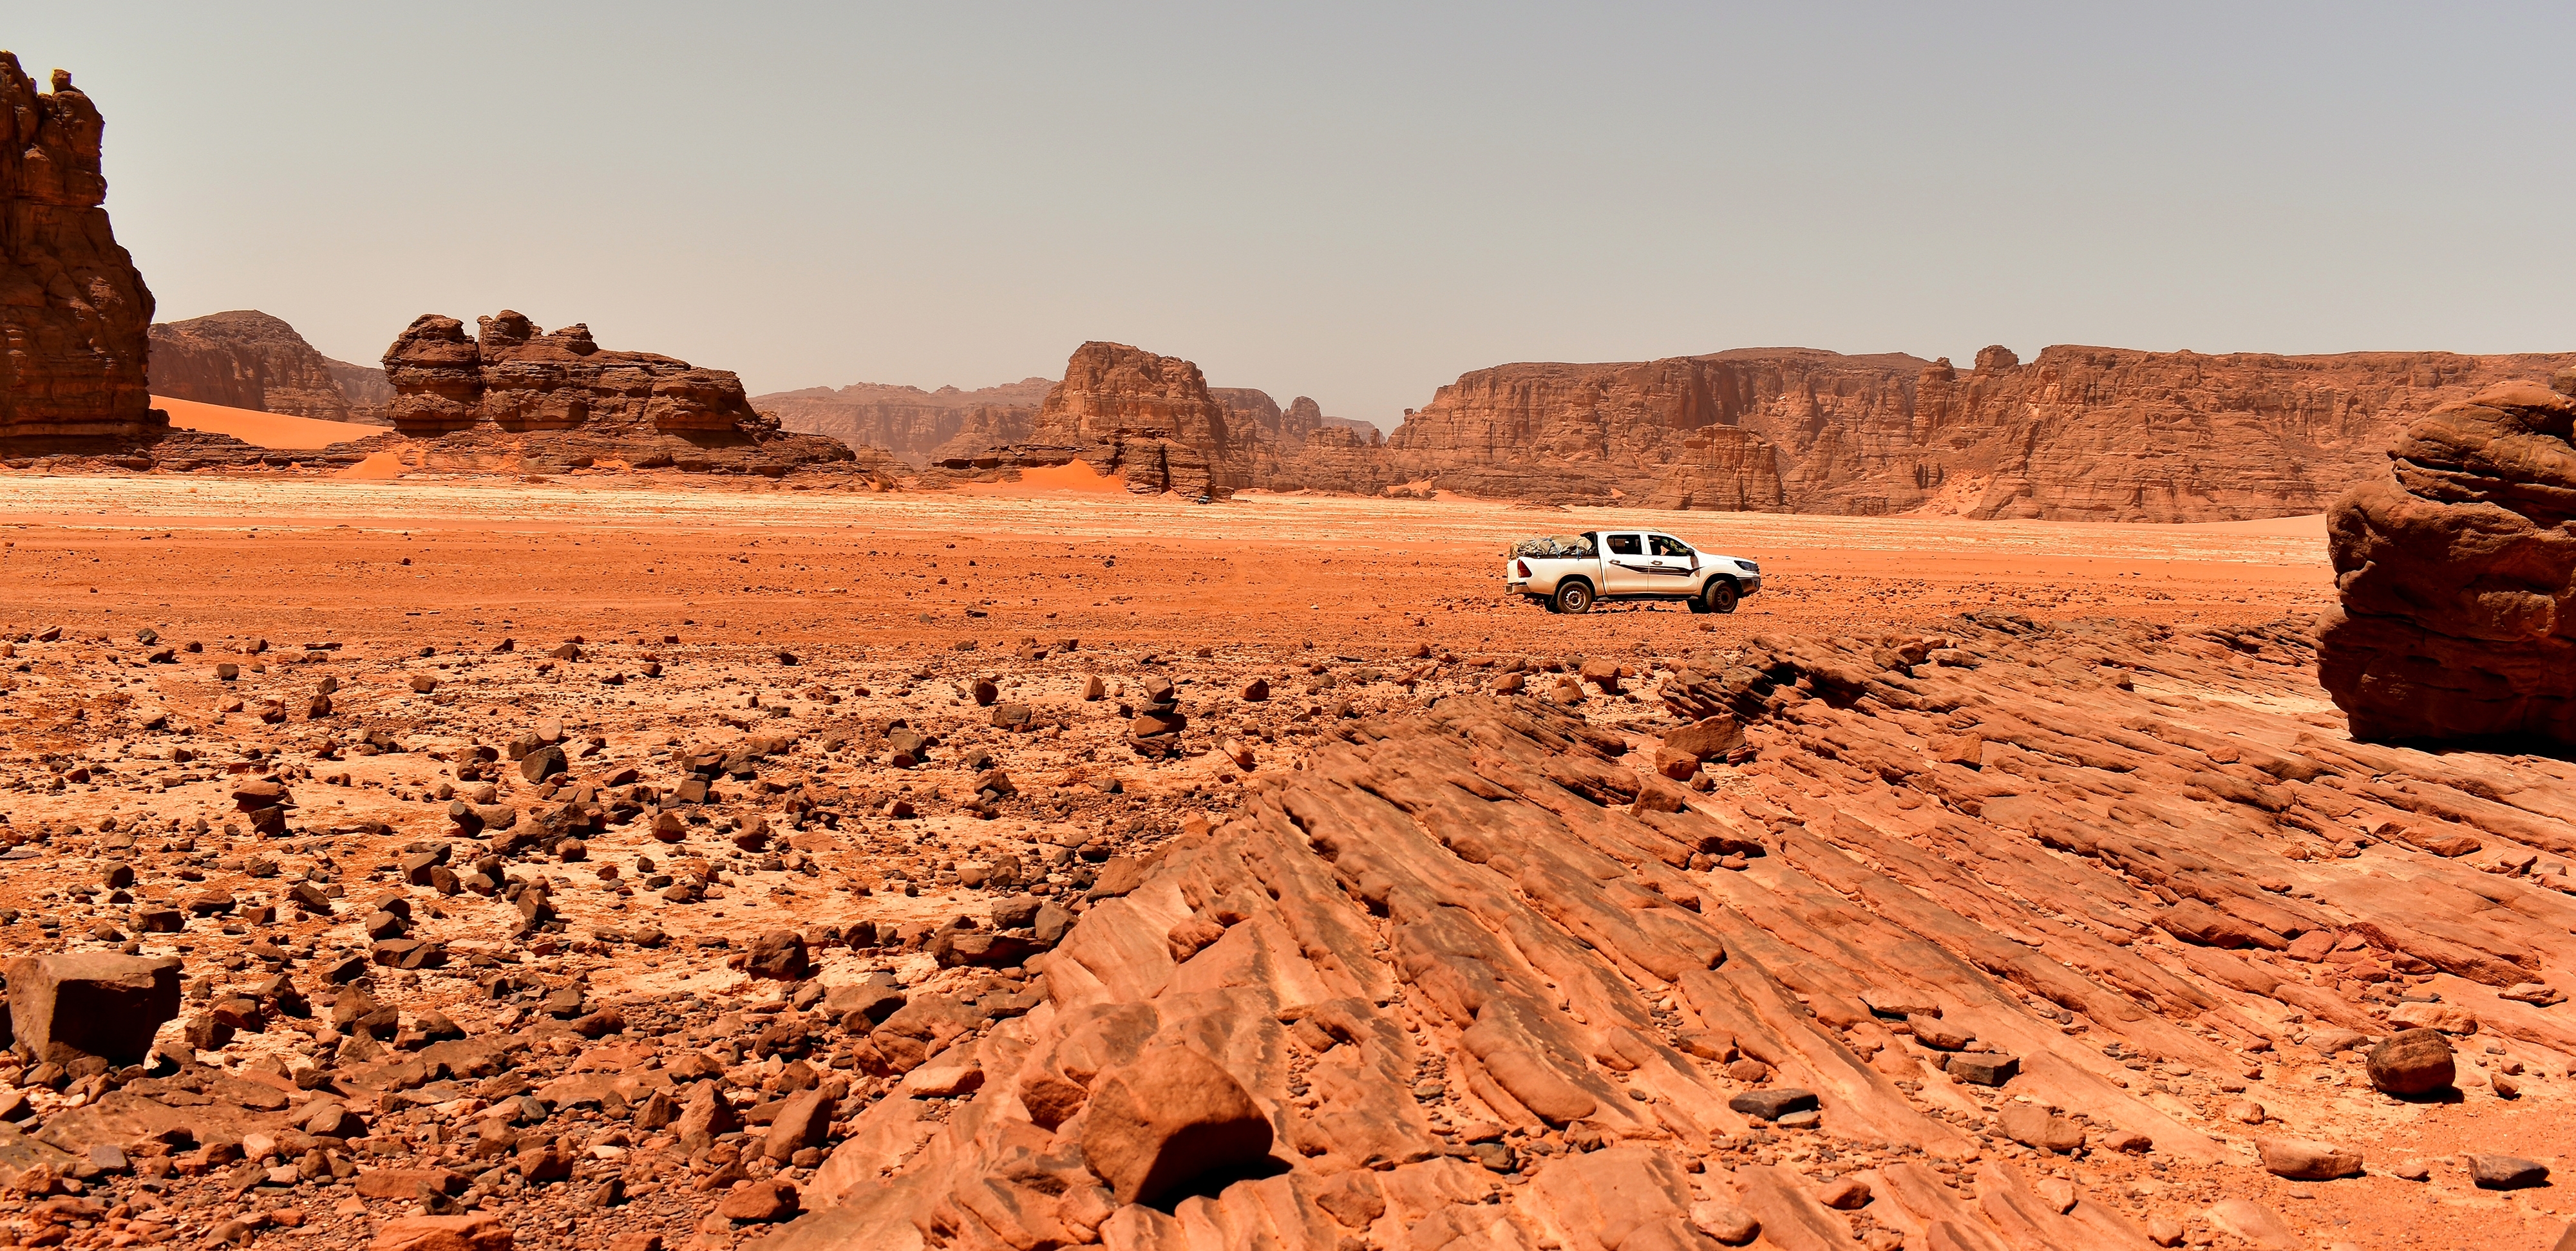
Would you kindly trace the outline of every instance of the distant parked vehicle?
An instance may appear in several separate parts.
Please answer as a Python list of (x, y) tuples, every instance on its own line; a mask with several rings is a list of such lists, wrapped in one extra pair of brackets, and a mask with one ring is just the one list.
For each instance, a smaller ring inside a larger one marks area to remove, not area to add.
[(1743, 597), (1757, 593), (1761, 585), (1759, 565), (1752, 560), (1701, 552), (1674, 536), (1660, 532), (1615, 530), (1525, 540), (1512, 547), (1505, 566), (1508, 591), (1541, 600), (1552, 612), (1583, 613), (1601, 601), (1654, 600), (1685, 602), (1693, 613), (1732, 613)]

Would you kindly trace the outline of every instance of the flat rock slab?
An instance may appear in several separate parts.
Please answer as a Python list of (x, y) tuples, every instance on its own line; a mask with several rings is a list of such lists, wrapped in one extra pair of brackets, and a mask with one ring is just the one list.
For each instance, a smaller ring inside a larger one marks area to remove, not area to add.
[(1768, 1121), (1776, 1121), (1792, 1113), (1813, 1110), (1818, 1107), (1817, 1097), (1813, 1092), (1795, 1088), (1772, 1088), (1746, 1091), (1730, 1097), (1727, 1105), (1734, 1111)]
[(2548, 1183), (2550, 1168), (2536, 1161), (2517, 1157), (2481, 1154), (2468, 1156), (2470, 1173), (2475, 1184), (2482, 1189), (2520, 1189), (2540, 1186)]

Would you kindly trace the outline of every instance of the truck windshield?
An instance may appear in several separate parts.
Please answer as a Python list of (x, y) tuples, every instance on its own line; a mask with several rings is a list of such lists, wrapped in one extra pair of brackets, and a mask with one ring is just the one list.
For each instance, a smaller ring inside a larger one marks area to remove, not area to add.
[(1639, 534), (1611, 534), (1606, 536), (1608, 551), (1614, 555), (1636, 556), (1642, 554)]

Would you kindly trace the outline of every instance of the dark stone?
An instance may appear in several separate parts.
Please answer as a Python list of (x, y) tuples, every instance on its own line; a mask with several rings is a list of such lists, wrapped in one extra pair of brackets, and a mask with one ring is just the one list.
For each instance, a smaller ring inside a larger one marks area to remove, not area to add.
[(1770, 1088), (1746, 1091), (1731, 1097), (1728, 1105), (1732, 1110), (1770, 1122), (1791, 1113), (1817, 1108), (1817, 1096), (1810, 1091), (1794, 1088)]

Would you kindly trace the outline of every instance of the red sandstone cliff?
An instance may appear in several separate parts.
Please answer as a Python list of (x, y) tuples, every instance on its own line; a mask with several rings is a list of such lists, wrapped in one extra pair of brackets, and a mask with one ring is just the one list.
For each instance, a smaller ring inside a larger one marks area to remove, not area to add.
[(154, 394), (205, 403), (332, 421), (350, 421), (356, 406), (344, 391), (332, 364), (284, 320), (256, 310), (236, 310), (150, 327), (150, 380)]
[(776, 413), (785, 429), (834, 437), (855, 447), (879, 447), (915, 467), (944, 458), (973, 456), (994, 447), (1027, 441), (1041, 403), (1054, 380), (1034, 377), (1014, 383), (968, 391), (948, 385), (929, 392), (916, 387), (859, 383), (835, 389), (820, 387), (754, 396), (750, 402), (758, 409)]
[(1926, 509), (1978, 517), (2181, 522), (2313, 513), (2378, 466), (2381, 450), (2414, 418), (2505, 378), (2545, 376), (2576, 354), (2472, 357), (2442, 353), (2358, 353), (2327, 356), (2207, 355), (2053, 346), (2026, 366), (2002, 348), (1987, 348), (1972, 372), (1903, 355), (1849, 356), (1804, 349), (1748, 349), (1644, 363), (1506, 365), (1461, 376), (1387, 440), (1398, 477), (1479, 495), (1647, 503), (1872, 515)]
[(53, 71), (51, 93), (40, 93), (11, 53), (0, 56), (0, 211), (0, 398), (0, 440), (102, 439), (130, 441), (168, 428), (148, 404), (146, 339), (155, 303), (129, 255), (114, 239), (104, 204), (106, 185), (101, 166), (103, 121), (98, 110), (64, 70)]

